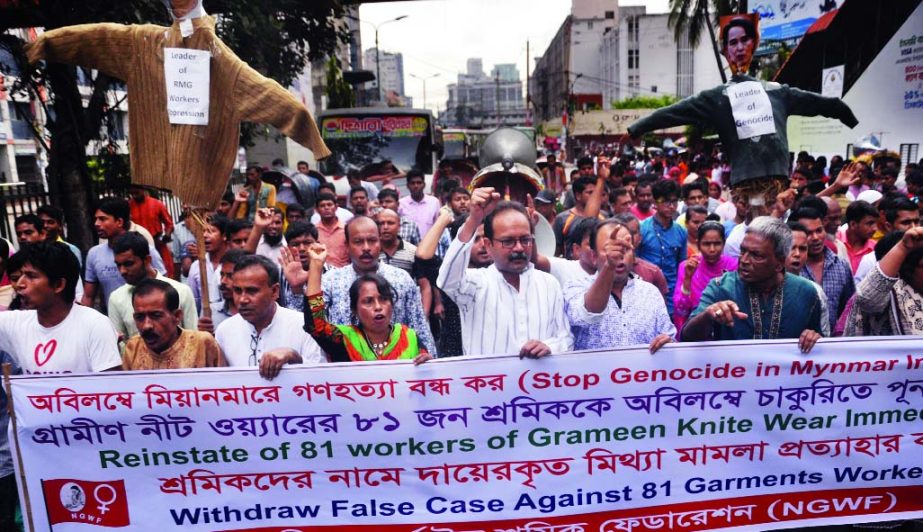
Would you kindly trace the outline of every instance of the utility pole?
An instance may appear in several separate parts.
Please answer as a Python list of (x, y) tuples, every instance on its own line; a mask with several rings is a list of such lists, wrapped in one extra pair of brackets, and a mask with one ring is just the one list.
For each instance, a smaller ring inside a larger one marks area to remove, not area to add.
[(423, 89), (423, 108), (426, 108), (426, 81), (433, 78), (437, 77), (441, 74), (438, 73), (428, 76), (423, 77), (415, 75), (411, 73), (409, 75), (414, 78), (422, 81)]
[(532, 126), (532, 111), (530, 95), (530, 43), (527, 38), (526, 55), (526, 97), (525, 101), (526, 111), (526, 126)]
[(496, 85), (495, 94), (495, 106), (497, 118), (497, 128), (501, 127), (500, 104), (500, 85), (499, 70), (497, 70), (495, 74), (495, 87)]

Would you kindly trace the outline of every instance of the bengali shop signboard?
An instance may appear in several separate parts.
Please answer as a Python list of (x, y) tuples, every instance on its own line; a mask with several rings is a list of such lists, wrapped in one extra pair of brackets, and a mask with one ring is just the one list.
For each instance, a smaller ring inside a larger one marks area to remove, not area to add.
[(757, 530), (821, 524), (891, 520), (923, 516), (923, 343), (914, 339), (877, 339), (822, 342), (809, 357), (800, 355), (792, 342), (687, 344), (668, 347), (653, 357), (640, 349), (558, 355), (534, 362), (513, 357), (450, 359), (414, 367), (403, 363), (351, 364), (313, 368), (287, 368), (275, 382), (263, 381), (251, 369), (12, 379), (18, 446), (33, 530), (65, 531), (123, 527), (133, 531), (190, 530), (308, 531), (327, 526), (410, 531), (559, 531), (641, 532), (730, 528)]

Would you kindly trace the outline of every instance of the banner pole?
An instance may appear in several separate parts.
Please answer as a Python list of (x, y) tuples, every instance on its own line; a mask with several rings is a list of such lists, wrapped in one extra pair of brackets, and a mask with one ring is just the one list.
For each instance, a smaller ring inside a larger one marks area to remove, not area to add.
[(206, 220), (193, 210), (193, 231), (196, 238), (198, 264), (199, 262), (200, 283), (201, 305), (203, 317), (211, 318), (211, 312), (209, 291), (207, 275), (207, 269), (211, 267), (206, 258), (204, 235), (206, 224)]
[(12, 428), (12, 432), (21, 482), (22, 498), (21, 505), (24, 511), (23, 514), (28, 524), (28, 530), (33, 531), (35, 530), (32, 514), (31, 504), (18, 437), (17, 419), (13, 405), (13, 398), (10, 379), (12, 372), (12, 365), (9, 363), (4, 363), (2, 369), (4, 386), (7, 397), (7, 406)]

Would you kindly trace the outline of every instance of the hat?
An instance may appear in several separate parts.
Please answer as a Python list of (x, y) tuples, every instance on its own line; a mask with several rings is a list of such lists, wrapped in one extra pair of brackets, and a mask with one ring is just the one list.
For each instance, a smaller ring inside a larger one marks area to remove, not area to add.
[(881, 192), (874, 190), (866, 190), (859, 194), (856, 198), (857, 201), (864, 201), (870, 204), (874, 204), (882, 199), (883, 195)]
[(554, 192), (546, 189), (541, 191), (535, 196), (534, 201), (538, 203), (547, 204), (555, 204), (557, 199)]

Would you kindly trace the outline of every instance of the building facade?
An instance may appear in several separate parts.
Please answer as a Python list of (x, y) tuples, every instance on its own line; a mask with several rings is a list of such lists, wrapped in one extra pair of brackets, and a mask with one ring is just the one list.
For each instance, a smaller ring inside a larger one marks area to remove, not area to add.
[(720, 71), (708, 35), (703, 35), (697, 46), (692, 47), (687, 34), (677, 41), (673, 30), (668, 25), (669, 14), (645, 14), (643, 6), (621, 9), (619, 23), (604, 35), (600, 50), (600, 58), (603, 63), (602, 74), (605, 80), (603, 96), (604, 108), (609, 109), (612, 102), (636, 96), (648, 96), (671, 95), (683, 98), (721, 83)]
[(520, 74), (515, 64), (496, 64), (488, 76), (483, 70), (482, 59), (472, 58), (467, 61), (467, 72), (458, 75), (457, 82), (447, 86), (449, 95), (446, 105), (446, 110), (442, 117), (443, 124), (448, 127), (475, 128), (487, 128), (523, 125), (526, 121), (526, 111)]

